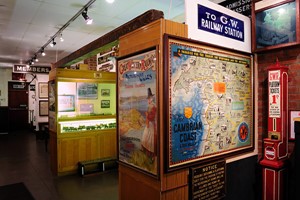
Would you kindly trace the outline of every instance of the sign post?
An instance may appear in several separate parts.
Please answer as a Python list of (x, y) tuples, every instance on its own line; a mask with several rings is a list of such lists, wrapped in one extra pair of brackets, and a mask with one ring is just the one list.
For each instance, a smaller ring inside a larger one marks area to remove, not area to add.
[(287, 128), (288, 116), (288, 67), (280, 65), (278, 61), (275, 64), (268, 67), (268, 93), (269, 97), (268, 106), (268, 137), (264, 139), (264, 159), (259, 163), (262, 165), (263, 173), (263, 200), (277, 200), (284, 199), (284, 193), (283, 189), (284, 184), (284, 180), (286, 176), (286, 166), (285, 162), (287, 158), (288, 152)]

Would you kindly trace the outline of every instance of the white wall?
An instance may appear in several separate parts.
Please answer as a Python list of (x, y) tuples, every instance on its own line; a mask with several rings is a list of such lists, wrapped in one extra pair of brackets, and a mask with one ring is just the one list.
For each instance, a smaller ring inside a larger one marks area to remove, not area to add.
[[(37, 132), (39, 130), (38, 123), (43, 122), (48, 122), (48, 117), (46, 116), (39, 116), (39, 101), (42, 100), (49, 100), (47, 99), (39, 99), (38, 94), (38, 83), (41, 82), (48, 82), (49, 78), (49, 74), (36, 74), (37, 78), (33, 80), (30, 84), (30, 85), (34, 85), (36, 86), (35, 91), (30, 91), (30, 89), (29, 88), (28, 99), (29, 97), (28, 104), (28, 108), (29, 110), (33, 110), (33, 126), (37, 126), (36, 127)], [(12, 68), (0, 68), (0, 106), (8, 106), (8, 81), (12, 81)], [(27, 83), (28, 82), (29, 82), (33, 79), (33, 75), (29, 74), (26, 74)], [(30, 111), (28, 114), (28, 123), (30, 123)]]
[(0, 68), (0, 106), (8, 106), (8, 81), (11, 81), (12, 77), (12, 68)]
[[(40, 130), (39, 129), (38, 124), (42, 122), (48, 122), (48, 116), (39, 116), (39, 101), (42, 100), (49, 100), (47, 99), (40, 99), (38, 94), (39, 88), (39, 83), (48, 83), (49, 77), (49, 75), (47, 74), (37, 74), (36, 73), (37, 77), (31, 84), (31, 85), (35, 85), (35, 91), (29, 91), (29, 110), (33, 110), (33, 126), (36, 126), (36, 131)], [(29, 81), (28, 78), (27, 81)], [(29, 119), (30, 121), (30, 118)]]

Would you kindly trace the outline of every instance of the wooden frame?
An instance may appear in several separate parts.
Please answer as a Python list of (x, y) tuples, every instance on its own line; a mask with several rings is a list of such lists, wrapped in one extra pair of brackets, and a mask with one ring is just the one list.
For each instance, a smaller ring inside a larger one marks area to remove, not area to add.
[(110, 96), (110, 89), (101, 89), (101, 96)]
[(289, 140), (293, 141), (295, 140), (295, 136), (294, 127), (295, 122), (294, 118), (300, 118), (300, 110), (289, 110), (289, 134), (288, 136)]
[(46, 82), (42, 82), (38, 83), (38, 96), (40, 99), (47, 98), (48, 98), (48, 83)]
[(253, 118), (253, 84), (252, 59), (250, 55), (205, 44), (192, 40), (173, 36), (165, 35), (164, 41), (165, 71), (165, 78), (166, 82), (163, 88), (166, 95), (164, 103), (166, 124), (167, 129), (165, 130), (166, 136), (167, 157), (166, 170), (170, 171), (188, 166), (196, 162), (211, 160), (236, 155), (241, 153), (253, 151), (254, 147)]
[[(252, 23), (252, 48), (253, 52), (259, 52), (273, 49), (286, 47), (300, 43), (299, 18), (299, 0), (283, 0), (279, 3), (265, 6), (266, 7), (260, 7), (261, 1), (254, 1), (252, 5), (252, 14), (253, 18)], [(277, 14), (282, 13), (285, 8), (289, 10), (283, 14)]]
[(110, 108), (110, 100), (101, 100), (101, 108)]
[(45, 100), (41, 100), (40, 102), (39, 100), (39, 116), (48, 116), (49, 108), (48, 103), (49, 102)]
[(158, 123), (159, 121), (157, 113), (158, 103), (158, 85), (157, 83), (158, 47), (154, 47), (119, 58), (117, 62), (118, 68), (117, 76), (118, 86), (118, 91), (117, 95), (118, 103), (118, 155), (119, 161), (144, 173), (158, 178), (159, 174), (159, 142)]

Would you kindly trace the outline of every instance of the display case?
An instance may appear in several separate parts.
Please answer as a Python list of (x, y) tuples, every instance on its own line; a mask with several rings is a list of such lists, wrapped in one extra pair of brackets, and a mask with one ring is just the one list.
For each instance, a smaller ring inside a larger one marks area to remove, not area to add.
[(72, 173), (76, 173), (78, 168), (78, 162), (96, 159), (105, 159), (108, 157), (116, 158), (116, 86), (115, 81), (116, 75), (112, 72), (103, 72), (63, 69), (55, 69), (50, 72), (49, 85), (49, 123), (50, 139), (51, 165), (52, 171), (56, 174), (60, 175)]
[(59, 126), (60, 133), (64, 133), (83, 132), (93, 130), (102, 130), (115, 129), (116, 127), (116, 119), (114, 118), (108, 118), (110, 119), (92, 120), (84, 120), (66, 121), (62, 121), (58, 122)]

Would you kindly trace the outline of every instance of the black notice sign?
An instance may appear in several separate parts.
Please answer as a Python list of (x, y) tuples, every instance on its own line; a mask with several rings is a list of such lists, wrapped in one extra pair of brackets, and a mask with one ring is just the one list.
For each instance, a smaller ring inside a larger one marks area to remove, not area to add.
[(39, 73), (48, 74), (50, 72), (51, 68), (52, 67), (42, 66), (32, 66), (21, 64), (17, 65), (14, 65), (13, 70), (14, 73)]
[(220, 3), (219, 4), (229, 9), (246, 16), (251, 17), (251, 0), (227, 0)]
[(30, 91), (35, 91), (35, 85), (29, 85)]
[(190, 191), (190, 200), (208, 200), (206, 199), (214, 200), (221, 199), (226, 196), (225, 195), (225, 160), (221, 160), (223, 161), (219, 161), (202, 166), (198, 167), (191, 168), (190, 171), (190, 187), (189, 185)]

